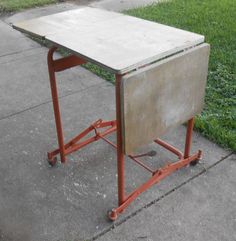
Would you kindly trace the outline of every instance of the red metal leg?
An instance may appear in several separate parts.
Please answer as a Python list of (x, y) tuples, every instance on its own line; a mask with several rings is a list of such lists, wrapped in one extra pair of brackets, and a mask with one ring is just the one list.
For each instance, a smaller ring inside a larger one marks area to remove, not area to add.
[[(192, 140), (192, 135), (194, 124), (194, 118), (193, 118), (189, 120), (187, 125), (187, 129), (186, 136), (185, 145), (184, 158), (188, 158), (190, 155)], [(199, 150), (198, 153), (199, 153), (198, 158), (190, 162), (190, 166), (191, 165), (193, 166), (197, 164), (200, 159), (202, 155), (202, 151)]]
[(189, 120), (187, 126), (186, 138), (185, 145), (184, 158), (188, 158), (190, 154), (190, 152), (192, 141), (192, 135), (194, 124), (194, 118), (193, 118)]
[[(56, 125), (57, 135), (58, 139), (58, 143), (60, 151), (61, 162), (65, 163), (65, 152), (64, 141), (62, 125), (60, 113), (59, 103), (58, 96), (56, 81), (54, 68), (53, 65), (53, 55), (56, 50), (56, 47), (54, 47), (50, 49), (48, 53), (48, 67), (50, 82), (52, 98), (53, 103), (54, 113)], [(52, 159), (52, 164), (55, 164), (53, 160)]]
[(63, 164), (66, 160), (66, 154), (68, 154), (66, 150), (68, 146), (64, 144), (64, 139), (63, 134), (62, 123), (60, 113), (58, 94), (57, 89), (55, 73), (56, 72), (62, 71), (69, 68), (86, 63), (86, 61), (74, 55), (72, 55), (62, 58), (55, 60), (53, 60), (53, 55), (57, 48), (53, 47), (49, 50), (48, 55), (48, 67), (52, 98), (54, 111), (58, 141), (59, 149), (56, 150), (48, 153), (48, 160), (51, 165), (54, 165), (56, 162), (56, 154), (60, 153), (61, 161)]

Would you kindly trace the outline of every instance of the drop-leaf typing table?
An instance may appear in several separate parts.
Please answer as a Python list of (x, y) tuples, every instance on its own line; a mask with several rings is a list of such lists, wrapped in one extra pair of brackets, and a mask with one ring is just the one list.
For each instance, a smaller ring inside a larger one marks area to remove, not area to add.
[[(140, 194), (175, 171), (189, 164), (196, 164), (201, 157), (201, 151), (191, 154), (190, 149), (195, 115), (200, 113), (203, 107), (208, 67), (209, 52), (210, 46), (204, 42), (204, 36), (153, 22), (109, 11), (88, 7), (64, 12), (13, 24), (13, 27), (25, 33), (44, 39), (53, 46), (48, 53), (48, 66), (55, 119), (59, 148), (48, 153), (49, 164), (54, 165), (59, 154), (62, 163), (66, 162), (66, 156), (93, 142), (101, 139), (112, 145), (117, 150), (118, 196), (118, 206), (110, 211), (108, 215), (111, 220), (115, 220), (120, 213)], [(65, 143), (59, 105), (55, 73), (84, 63), (90, 62), (99, 66), (114, 74), (116, 78), (116, 116), (115, 120), (105, 121), (101, 119), (97, 120), (73, 139)], [(155, 156), (155, 151), (135, 155), (135, 151), (140, 147), (153, 141), (177, 156), (178, 160), (161, 168), (154, 170), (142, 162), (140, 158), (144, 156)], [(152, 175), (146, 182), (129, 194), (125, 194), (125, 180), (124, 176), (125, 164), (125, 154)], [(158, 138), (170, 129), (188, 121), (184, 152)], [(69, 56), (54, 60), (53, 55), (58, 47), (66, 49), (71, 53)], [(113, 143), (105, 137), (113, 132), (117, 132), (117, 144)], [(95, 135), (86, 138), (92, 131)]]

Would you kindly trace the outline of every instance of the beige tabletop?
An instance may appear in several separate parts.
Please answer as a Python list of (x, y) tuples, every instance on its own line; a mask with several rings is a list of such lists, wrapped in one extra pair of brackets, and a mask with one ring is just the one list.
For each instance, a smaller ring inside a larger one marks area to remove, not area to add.
[(23, 32), (43, 38), (57, 46), (67, 49), (73, 53), (114, 73), (121, 74), (137, 69), (144, 65), (152, 63), (164, 58), (198, 45), (204, 42), (204, 36), (175, 28), (149, 21), (109, 11), (88, 7), (78, 9), (64, 12), (13, 24), (13, 27)]

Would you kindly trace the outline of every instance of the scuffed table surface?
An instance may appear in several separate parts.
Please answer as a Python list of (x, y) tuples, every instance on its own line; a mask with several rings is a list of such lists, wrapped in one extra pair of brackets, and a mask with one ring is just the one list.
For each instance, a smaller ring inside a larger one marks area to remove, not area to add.
[(171, 27), (153, 22), (113, 12), (89, 7), (76, 9), (35, 19), (13, 24), (14, 28), (29, 34), (40, 37), (56, 45), (67, 49), (73, 53), (114, 73), (123, 74), (166, 57), (200, 44), (204, 42), (204, 36)]

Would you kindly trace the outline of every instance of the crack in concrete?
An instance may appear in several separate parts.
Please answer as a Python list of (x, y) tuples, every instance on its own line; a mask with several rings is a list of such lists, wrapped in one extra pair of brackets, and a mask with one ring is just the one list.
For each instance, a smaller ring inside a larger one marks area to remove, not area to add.
[[(13, 52), (14, 53), (10, 53), (0, 56), (0, 63), (1, 65), (4, 64), (12, 63), (24, 58), (30, 57), (35, 55), (35, 53), (33, 53), (29, 55), (21, 55), (26, 52), (27, 52), (27, 53), (33, 50), (38, 50), (42, 49), (42, 52), (37, 53), (37, 57), (40, 54), (42, 54), (44, 50), (43, 50), (42, 46), (38, 46), (40, 47), (33, 47), (25, 50)], [(10, 59), (9, 61), (5, 61), (3, 60), (9, 56), (13, 56), (15, 55), (14, 59)]]
[[(32, 110), (49, 103), (52, 103), (52, 100), (48, 100), (48, 101), (43, 102), (37, 105), (32, 106), (30, 107), (8, 115), (1, 118), (0, 117), (0, 121), (11, 118), (12, 117), (25, 112)], [(95, 84), (88, 87), (84, 89), (70, 92), (71, 93), (65, 94), (60, 96), (59, 99), (62, 99), (69, 96), (89, 90), (89, 89), (103, 84), (107, 82), (103, 82), (101, 83)]]
[(208, 171), (210, 169), (214, 167), (229, 157), (235, 153), (233, 152), (232, 152), (227, 155), (223, 157), (219, 160), (213, 164), (205, 168), (200, 172), (192, 177), (188, 179), (182, 183), (170, 190), (166, 193), (158, 198), (152, 201), (140, 208), (123, 219), (115, 223), (110, 227), (106, 229), (100, 233), (89, 239), (86, 241), (93, 241), (103, 236), (114, 229), (127, 221), (138, 214), (143, 210), (155, 204), (169, 195), (188, 183), (197, 178)]
[(38, 49), (42, 47), (40, 46), (38, 47), (34, 47), (27, 49), (19, 51), (14, 51), (16, 52), (9, 53), (2, 55), (0, 55), (0, 59), (1, 58), (14, 55), (20, 54), (34, 49)]

